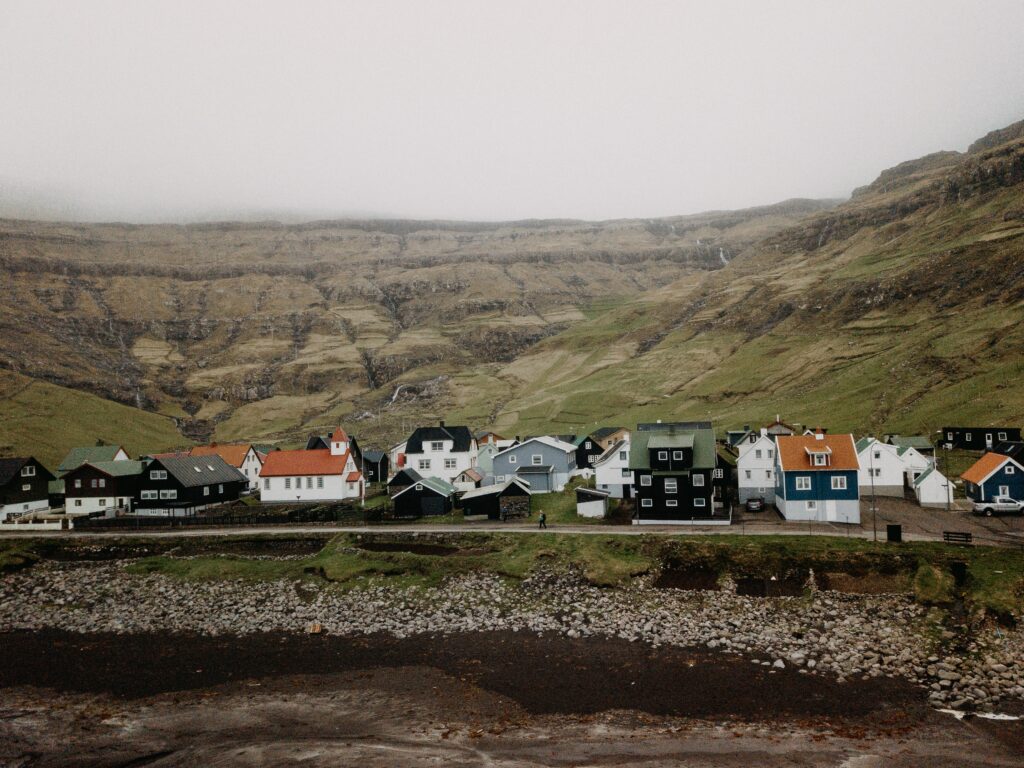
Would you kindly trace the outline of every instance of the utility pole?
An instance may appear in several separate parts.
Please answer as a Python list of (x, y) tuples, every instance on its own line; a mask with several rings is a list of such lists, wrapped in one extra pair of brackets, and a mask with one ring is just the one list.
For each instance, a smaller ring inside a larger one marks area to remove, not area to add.
[(873, 541), (877, 543), (876, 507), (875, 484), (874, 459), (875, 445), (873, 442), (870, 447), (869, 468), (871, 483), (871, 506), (873, 537)]

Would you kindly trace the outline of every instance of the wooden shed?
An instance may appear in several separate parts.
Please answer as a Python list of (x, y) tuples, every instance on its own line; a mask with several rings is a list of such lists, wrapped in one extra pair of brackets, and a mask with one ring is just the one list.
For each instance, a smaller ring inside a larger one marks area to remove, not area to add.
[(392, 496), (393, 512), (395, 517), (406, 518), (416, 518), (426, 516), (436, 516), (448, 514), (452, 511), (455, 492), (454, 486), (442, 479), (434, 477), (423, 478)]
[(531, 497), (528, 484), (519, 478), (512, 478), (505, 482), (468, 491), (461, 497), (464, 518), (469, 519), (505, 520), (529, 517), (531, 510)]
[(576, 489), (577, 509), (577, 515), (592, 518), (601, 518), (605, 517), (607, 510), (607, 502), (610, 492), (601, 490), (584, 487), (580, 487)]

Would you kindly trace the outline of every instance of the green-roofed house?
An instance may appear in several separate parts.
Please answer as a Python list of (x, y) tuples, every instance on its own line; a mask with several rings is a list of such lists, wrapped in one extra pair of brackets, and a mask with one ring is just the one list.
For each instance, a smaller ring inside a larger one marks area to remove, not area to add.
[(898, 448), (911, 448), (923, 455), (930, 457), (934, 457), (935, 447), (927, 436), (914, 436), (896, 435), (886, 435), (885, 442)]
[(396, 518), (416, 518), (449, 514), (453, 508), (456, 489), (449, 481), (435, 477), (422, 477), (392, 496), (393, 512)]
[(71, 470), (64, 475), (65, 509), (68, 513), (93, 514), (103, 512), (107, 516), (114, 516), (118, 511), (131, 512), (132, 501), (141, 484), (144, 462), (121, 459), (109, 461), (89, 461)]
[(88, 462), (125, 461), (131, 459), (120, 445), (97, 445), (92, 446), (72, 448), (61, 462), (56, 471), (56, 477), (48, 486), (51, 507), (58, 507), (65, 504), (65, 487), (63, 479), (64, 475)]
[(637, 503), (634, 522), (638, 524), (730, 524), (731, 517), (719, 495), (715, 481), (715, 473), (718, 457), (714, 432), (709, 422), (639, 424), (631, 437), (629, 467), (632, 472)]

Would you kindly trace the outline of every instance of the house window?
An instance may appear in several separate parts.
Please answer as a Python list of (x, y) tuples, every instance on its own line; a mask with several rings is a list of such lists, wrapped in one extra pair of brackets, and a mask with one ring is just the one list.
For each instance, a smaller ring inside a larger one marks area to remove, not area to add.
[(141, 493), (141, 498), (144, 500), (154, 500), (158, 499), (158, 491), (154, 490), (142, 490)]
[(772, 470), (768, 469), (770, 470), (766, 470), (766, 477), (767, 479), (771, 479), (772, 477)]
[(31, 484), (24, 484), (20, 487), (23, 492), (30, 491), (31, 489)]
[(770, 460), (774, 457), (774, 453), (773, 449), (768, 449), (767, 452), (767, 456)]
[(271, 482), (270, 478), (265, 478), (264, 481), (264, 489), (269, 490), (270, 490), (271, 486)]
[(967, 442), (971, 442), (972, 438), (972, 434), (968, 432), (968, 433), (965, 434), (965, 441)]
[(701, 474), (694, 474), (692, 477), (692, 485), (696, 487), (703, 487), (705, 484), (705, 477)]
[(324, 485), (324, 477), (322, 476), (318, 476), (317, 479), (317, 488), (319, 489), (323, 489)]
[(762, 457), (762, 453), (763, 453), (761, 449), (756, 449), (755, 452), (755, 458), (757, 459), (761, 459)]
[(641, 506), (644, 507), (649, 508), (653, 506), (653, 500), (649, 498), (645, 498), (641, 500)]
[(98, 484), (100, 488), (104, 488), (105, 486), (105, 480), (104, 478), (100, 478), (98, 482)]
[(795, 478), (796, 486), (796, 490), (801, 491), (807, 491), (811, 490), (811, 476), (798, 476)]
[(443, 450), (443, 441), (434, 441), (430, 443), (432, 451), (438, 452)]
[(511, 454), (510, 456), (509, 454), (508, 460), (510, 464), (517, 464), (518, 458), (515, 454)]
[(285, 490), (289, 490), (291, 487), (291, 478), (287, 477), (285, 478), (284, 479), (284, 486)]
[(806, 512), (817, 512), (817, 502), (813, 500), (806, 501)]
[(713, 469), (713, 477), (717, 479), (724, 479), (724, 470), (719, 468)]
[(826, 466), (827, 462), (827, 456), (824, 454), (814, 454), (814, 466)]
[(542, 455), (534, 454), (531, 457), (531, 461), (532, 465), (537, 466), (542, 465), (543, 457)]
[(418, 459), (418, 469), (423, 470), (429, 470), (432, 462), (428, 459)]
[(1015, 472), (1015, 468), (1013, 465), (1007, 464), (1005, 468), (1005, 474), (1010, 475), (1014, 474)]
[(1005, 432), (999, 432), (998, 435), (998, 439), (1001, 441), (1006, 441), (1007, 437), (1007, 433)]
[(756, 435), (751, 434), (748, 438), (748, 442), (752, 444), (756, 442)]
[(150, 480), (162, 480), (167, 479), (167, 472), (164, 470), (151, 470), (150, 473)]
[(208, 486), (204, 486), (203, 489), (203, 495), (205, 496), (209, 496), (210, 494), (210, 487)]
[(880, 477), (881, 475), (881, 468), (875, 468), (871, 470), (871, 474), (875, 477)]
[(423, 490), (423, 488), (422, 484), (418, 484), (415, 486), (415, 490), (418, 491), (418, 492)]
[(80, 499), (75, 499), (74, 504), (74, 506), (78, 507), (82, 506), (82, 500)]
[(621, 473), (623, 477), (629, 477), (631, 473), (629, 469), (627, 468), (622, 468)]
[(668, 457), (668, 452), (666, 451), (659, 451), (658, 454), (658, 460), (661, 461), (666, 461)]
[(307, 489), (311, 489), (313, 485), (313, 478), (311, 477), (306, 477), (306, 487)]
[(505, 481), (506, 477), (505, 475), (499, 475), (495, 476), (495, 478), (496, 483), (501, 483)]
[(97, 489), (97, 479), (93, 478), (90, 482), (90, 487), (95, 489), (96, 487)]
[(620, 451), (619, 454), (619, 461), (623, 461), (627, 460), (627, 452), (625, 451)]
[(845, 490), (847, 487), (847, 481), (846, 477), (840, 476), (833, 476), (831, 479), (831, 488), (834, 490)]
[(599, 457), (594, 455), (590, 455), (588, 458), (588, 463), (591, 465), (595, 465)]
[(673, 451), (673, 460), (681, 461), (683, 458), (683, 452), (681, 451)]
[(586, 441), (585, 446), (585, 448), (589, 450), (590, 449), (592, 448), (592, 442), (590, 441)]
[(673, 478), (667, 478), (664, 482), (664, 490), (667, 495), (669, 493), (673, 494), (677, 492), (677, 480)]
[(34, 465), (27, 465), (22, 468), (21, 473), (21, 477), (30, 477), (35, 476), (36, 470)]
[(640, 478), (640, 482), (641, 486), (652, 486), (652, 479), (650, 475), (642, 475)]
[(678, 501), (675, 499), (670, 499), (665, 501), (666, 507), (678, 507)]
[(456, 469), (457, 465), (457, 460), (453, 458), (448, 458), (444, 460), (444, 468), (449, 470)]
[(163, 500), (173, 500), (177, 498), (177, 489), (167, 489), (165, 490), (159, 490), (159, 498)]
[(877, 450), (873, 452), (874, 458), (880, 460), (881, 458), (881, 452)]
[(218, 487), (218, 494), (223, 494), (224, 490), (224, 488), (223, 484), (219, 484)]
[(706, 507), (706, 499), (702, 497), (695, 497), (694, 500), (694, 507), (702, 507), (700, 508)]
[(947, 439), (948, 441), (952, 441), (954, 439), (953, 437), (953, 433), (951, 432), (947, 432)]

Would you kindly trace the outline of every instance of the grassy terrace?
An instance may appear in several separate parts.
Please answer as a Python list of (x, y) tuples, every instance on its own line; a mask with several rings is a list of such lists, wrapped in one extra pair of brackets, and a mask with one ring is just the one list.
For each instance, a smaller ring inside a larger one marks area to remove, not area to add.
[[(132, 548), (134, 560), (127, 568), (138, 575), (156, 573), (182, 579), (266, 580), (271, 579), (326, 580), (338, 588), (349, 589), (371, 584), (408, 587), (437, 585), (448, 577), (480, 570), (517, 580), (540, 568), (578, 567), (592, 584), (609, 587), (624, 586), (634, 577), (665, 570), (729, 574), (735, 577), (790, 577), (812, 571), (858, 592), (858, 585), (886, 584), (886, 591), (912, 591), (922, 603), (944, 606), (962, 599), (969, 611), (1024, 618), (1024, 554), (1012, 549), (983, 547), (961, 549), (935, 543), (874, 544), (866, 540), (825, 537), (715, 535), (675, 537), (560, 534), (517, 535), (513, 533), (470, 532), (454, 528), (449, 532), (389, 533), (382, 529), (362, 534), (338, 534), (320, 548), (324, 537), (299, 537), (288, 543), (304, 545), (307, 554), (290, 559), (256, 559), (247, 553), (271, 554), (274, 543), (259, 537), (213, 540), (156, 539), (142, 544), (139, 539), (103, 546)], [(73, 555), (74, 547), (97, 545), (71, 541), (38, 540), (0, 551), (0, 572), (27, 567), (60, 551), (63, 560)], [(956, 561), (966, 564), (966, 580), (958, 586), (952, 574)]]

